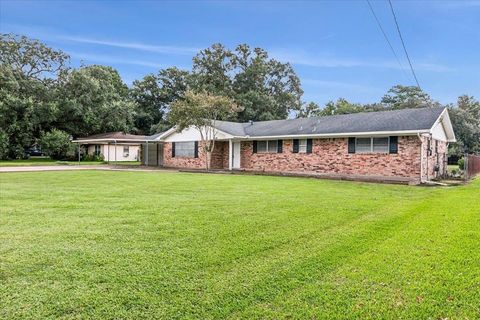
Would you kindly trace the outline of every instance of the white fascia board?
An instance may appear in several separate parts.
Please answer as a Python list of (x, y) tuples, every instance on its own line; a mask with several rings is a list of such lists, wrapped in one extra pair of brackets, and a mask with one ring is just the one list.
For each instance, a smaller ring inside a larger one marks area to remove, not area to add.
[(249, 140), (274, 139), (283, 138), (329, 138), (351, 137), (364, 136), (390, 136), (415, 135), (423, 133), (429, 133), (429, 129), (424, 129), (422, 130), (415, 130), (393, 131), (386, 131), (364, 132), (355, 132), (343, 133), (321, 134), (310, 134), (288, 135), (262, 136), (254, 136), (238, 137), (243, 138)]
[(162, 140), (172, 134), (176, 132), (176, 126), (175, 126), (171, 128), (166, 131), (161, 135), (154, 140), (151, 141), (158, 141)]
[(449, 115), (448, 110), (449, 109), (445, 108), (435, 122), (430, 129), (429, 133), (432, 134), (435, 127), (441, 122), (442, 122), (443, 127), (447, 136), (447, 142), (455, 142), (457, 141), (455, 135), (451, 121)]
[[(168, 130), (160, 136), (155, 139), (150, 141), (164, 141), (164, 139), (171, 135), (175, 133), (179, 133), (176, 130), (176, 126)], [(225, 138), (219, 139), (215, 139), (218, 140), (227, 140), (237, 138), (242, 138), (230, 134), (224, 131), (215, 128), (216, 131), (221, 134), (225, 136)]]

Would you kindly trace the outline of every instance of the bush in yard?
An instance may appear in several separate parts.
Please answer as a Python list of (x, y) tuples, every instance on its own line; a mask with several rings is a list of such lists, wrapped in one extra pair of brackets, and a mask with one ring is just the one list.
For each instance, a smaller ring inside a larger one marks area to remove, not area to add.
[(8, 157), (8, 150), (9, 152), (8, 143), (8, 137), (6, 133), (2, 130), (0, 128), (0, 159), (7, 159)]
[(43, 151), (49, 156), (53, 159), (58, 160), (63, 160), (75, 157), (75, 147), (70, 140), (70, 135), (63, 131), (55, 129), (49, 132), (42, 135), (40, 142)]
[(104, 161), (104, 156), (102, 154), (98, 155), (92, 154), (85, 154), (82, 160), (87, 161)]
[(464, 170), (465, 163), (464, 158), (462, 158), (458, 160), (458, 165), (460, 170)]

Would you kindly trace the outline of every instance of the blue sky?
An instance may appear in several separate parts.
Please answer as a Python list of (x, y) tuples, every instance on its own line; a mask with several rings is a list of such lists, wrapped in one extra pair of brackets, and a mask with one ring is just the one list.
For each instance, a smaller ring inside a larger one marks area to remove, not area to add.
[[(303, 100), (316, 102), (322, 105), (328, 101), (343, 97), (353, 102), (365, 103), (379, 101), (389, 88), (396, 84), (413, 85), (414, 81), (400, 43), (387, 1), (372, 1), (373, 6), (401, 61), (403, 69), (399, 66), (382, 35), (365, 1), (221, 1), (213, 2), (191, 1), (164, 2), (158, 1), (12, 1), (0, 0), (0, 29), (2, 33), (16, 33), (39, 39), (70, 54), (74, 66), (84, 63), (110, 65), (117, 69), (127, 84), (148, 74), (170, 66), (191, 69), (191, 57), (199, 50), (219, 41), (232, 49), (238, 44), (244, 43), (266, 49), (272, 57), (292, 64), (300, 78), (305, 92)], [(393, 1), (399, 23), (421, 87), (435, 99), (443, 103), (455, 102), (458, 95), (467, 94), (480, 98), (480, 1)]]

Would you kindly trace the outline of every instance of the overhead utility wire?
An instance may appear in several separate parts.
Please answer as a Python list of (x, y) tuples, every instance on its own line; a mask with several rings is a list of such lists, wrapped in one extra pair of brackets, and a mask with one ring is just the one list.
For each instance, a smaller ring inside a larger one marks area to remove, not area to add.
[(412, 72), (414, 78), (416, 82), (418, 88), (421, 89), (419, 82), (416, 75), (412, 64), (405, 45), (399, 26), (396, 16), (391, 0), (388, 0), (391, 10), (396, 26), (402, 45)]
[(378, 26), (384, 37), (389, 47), (396, 59), (402, 71), (406, 74), (406, 72), (400, 60), (385, 31), (382, 26), (380, 21), (377, 16), (371, 4), (370, 0), (366, 0), (367, 3), (373, 16), (376, 21)]

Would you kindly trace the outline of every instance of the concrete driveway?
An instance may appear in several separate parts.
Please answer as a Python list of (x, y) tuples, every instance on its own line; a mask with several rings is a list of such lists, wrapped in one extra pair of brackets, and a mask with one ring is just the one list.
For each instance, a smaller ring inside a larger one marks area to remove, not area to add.
[(0, 173), (5, 172), (24, 172), (47, 171), (59, 171), (80, 170), (89, 170), (108, 169), (108, 166), (82, 165), (78, 166), (70, 165), (57, 165), (55, 166), (18, 166), (0, 167)]
[(174, 172), (179, 172), (175, 169), (167, 169), (156, 167), (131, 167), (125, 166), (103, 165), (56, 165), (54, 166), (22, 166), (0, 167), (0, 173), (17, 172), (30, 172), (53, 171), (61, 171), (84, 170), (98, 170), (121, 171), (144, 172), (159, 172), (163, 171)]

